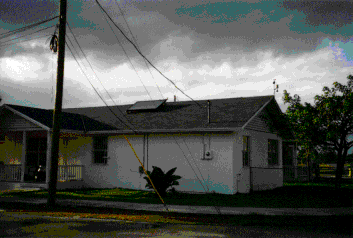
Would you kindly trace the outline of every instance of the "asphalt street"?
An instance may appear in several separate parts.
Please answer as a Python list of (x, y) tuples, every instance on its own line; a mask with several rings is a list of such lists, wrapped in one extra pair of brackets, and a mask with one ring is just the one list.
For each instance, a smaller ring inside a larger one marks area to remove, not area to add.
[(187, 225), (160, 223), (155, 224), (145, 223), (138, 223), (123, 221), (100, 219), (64, 218), (57, 218), (42, 216), (29, 215), (25, 213), (13, 212), (2, 212), (0, 215), (0, 237), (240, 237), (238, 238), (258, 237), (329, 237), (333, 238), (338, 237), (350, 237), (339, 234), (335, 234), (322, 232), (302, 230), (299, 226), (294, 228), (286, 227), (252, 226), (222, 226), (200, 225)]

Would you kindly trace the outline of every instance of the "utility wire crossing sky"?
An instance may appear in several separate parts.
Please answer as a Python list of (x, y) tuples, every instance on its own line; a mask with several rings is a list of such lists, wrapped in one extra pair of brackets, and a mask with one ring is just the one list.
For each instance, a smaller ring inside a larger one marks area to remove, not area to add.
[[(273, 95), (273, 79), (279, 86), (279, 90), (274, 94), (283, 112), (288, 107), (282, 102), (283, 90), (287, 90), (291, 95), (298, 94), (304, 102), (313, 103), (314, 96), (321, 93), (324, 86), (331, 87), (335, 81), (345, 84), (347, 76), (351, 74), (353, 46), (351, 35), (352, 29), (352, 1), (335, 1), (214, 1), (191, 0), (187, 1), (97, 1), (115, 23), (109, 22), (95, 0), (83, 1), (74, 1), (68, 0), (68, 23), (72, 30), (67, 31), (67, 41), (71, 40), (71, 49), (77, 60), (83, 67), (78, 65), (70, 50), (66, 50), (64, 93), (63, 108), (77, 107), (100, 106), (105, 105), (96, 93), (95, 88), (108, 105), (132, 104), (137, 101), (168, 98), (172, 102), (175, 94), (178, 101), (241, 97), (268, 95)], [(2, 86), (0, 92), (4, 99), (2, 103), (8, 103), (50, 109), (54, 108), (53, 93), (55, 86), (57, 55), (50, 50), (48, 40), (54, 33), (58, 19), (49, 20), (59, 15), (59, 1), (31, 1), (13, 0), (0, 2), (0, 65)], [(138, 49), (154, 66), (149, 65), (137, 51)], [(29, 26), (47, 20), (45, 24)], [(180, 90), (167, 80), (163, 75), (172, 81)], [(122, 32), (129, 38), (131, 42), (123, 36)], [(16, 30), (24, 27), (23, 31)]]

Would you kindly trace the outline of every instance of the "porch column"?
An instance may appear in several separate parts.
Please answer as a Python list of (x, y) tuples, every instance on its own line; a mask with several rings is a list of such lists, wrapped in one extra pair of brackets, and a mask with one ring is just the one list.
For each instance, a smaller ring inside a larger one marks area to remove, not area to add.
[(26, 133), (27, 135), (26, 131), (23, 131), (22, 145), (22, 149), (21, 164), (21, 182), (24, 182), (25, 169), (26, 157)]
[(48, 186), (49, 180), (49, 176), (50, 166), (51, 162), (50, 164), (51, 152), (52, 139), (51, 137), (52, 133), (49, 131), (47, 131), (47, 144), (46, 161), (46, 181), (45, 181)]

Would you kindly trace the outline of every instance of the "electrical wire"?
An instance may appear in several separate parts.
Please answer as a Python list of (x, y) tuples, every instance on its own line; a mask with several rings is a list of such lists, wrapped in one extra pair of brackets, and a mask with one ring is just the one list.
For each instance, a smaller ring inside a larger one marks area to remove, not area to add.
[(137, 71), (132, 63), (131, 59), (130, 58), (124, 48), (119, 39), (110, 25), (108, 21), (104, 15), (103, 13), (103, 16), (107, 22), (110, 28), (118, 41), (119, 45), (120, 45), (124, 52), (124, 53), (128, 59), (133, 68), (140, 80), (140, 81), (143, 85), (146, 91), (151, 99), (152, 100), (153, 100), (146, 87), (142, 81), (142, 80)]
[[(189, 165), (193, 171), (200, 183), (206, 192), (207, 191), (204, 186), (197, 174), (192, 165), (174, 136), (173, 135), (173, 139), (174, 139), (181, 150)], [(98, 92), (94, 87), (88, 78), (86, 74), (85, 75), (86, 77), (97, 94), (106, 105), (111, 112), (113, 112), (110, 108), (106, 103), (104, 99), (102, 98)], [(66, 43), (70, 51), (77, 63), (80, 67), (82, 72), (84, 73), (84, 72), (77, 60), (68, 44)], [(76, 53), (77, 54), (78, 54), (74, 47), (72, 42), (71, 41), (69, 37), (68, 39), (70, 43), (73, 47)], [(187, 145), (184, 139), (183, 140), (188, 149), (191, 156), (192, 156), (190, 149)], [(204, 179), (200, 170), (197, 165), (195, 165), (199, 171), (203, 179), (204, 181)], [(116, 117), (122, 122), (118, 116), (114, 113), (113, 113), (115, 116)], [(83, 54), (84, 54), (81, 47), (79, 46)], [(87, 61), (88, 62), (89, 62), (85, 55), (84, 55)], [(69, 26), (70, 31), (72, 32), (72, 31)], [(165, 206), (167, 205), (163, 202), (163, 203)], [(128, 126), (124, 123), (123, 121), (124, 125)], [(110, 96), (108, 92), (107, 92), (109, 96)], [(78, 41), (77, 44), (79, 45)], [(129, 123), (131, 124), (130, 121)], [(168, 211), (168, 208), (167, 209)]]
[[(124, 122), (121, 121), (119, 117), (115, 114), (114, 113), (109, 107), (104, 100), (100, 95), (96, 89), (94, 87), (88, 78), (86, 74), (85, 75), (86, 77), (97, 94), (110, 110), (115, 116), (116, 117), (123, 123), (127, 126)], [(167, 205), (160, 195), (158, 191), (153, 184), (152, 180), (149, 177), (147, 173), (146, 174), (150, 180), (155, 190), (159, 196), (163, 204), (168, 212), (170, 212)], [(128, 143), (132, 149), (135, 155), (139, 161), (142, 166), (143, 166), (134, 149), (130, 142), (127, 138), (128, 137), (124, 136)], [(70, 47), (66, 41), (66, 44), (70, 51), (72, 55), (76, 61), (80, 68), (82, 72), (84, 72), (81, 67), (73, 53)], [(74, 46), (73, 45), (70, 39), (68, 38), (72, 46)], [(78, 52), (75, 49), (76, 53)], [(113, 126), (117, 127), (116, 125)], [(88, 59), (87, 61), (89, 62)], [(134, 132), (136, 133), (135, 130)], [(118, 127), (117, 129), (119, 129)], [(83, 51), (82, 52), (83, 54)]]
[(5, 46), (10, 46), (25, 42), (34, 40), (43, 38), (48, 36), (52, 36), (50, 35), (45, 35), (31, 39), (29, 39), (18, 42), (11, 44), (1, 44), (0, 47)]
[(125, 34), (116, 24), (111, 18), (107, 12), (104, 9), (98, 1), (99, 0), (95, 0), (96, 2), (102, 10), (103, 10), (110, 20), (123, 35), (134, 47), (141, 56), (156, 70), (166, 79), (174, 85), (174, 87), (184, 94), (186, 96), (189, 98), (201, 108), (202, 108), (202, 106), (189, 96), (180, 89), (176, 85), (172, 80), (167, 77), (156, 67), (147, 59), (137, 47)]
[[(105, 13), (113, 23), (119, 30), (124, 36), (135, 48), (143, 57), (146, 60), (157, 70), (151, 62), (149, 62), (147, 58), (141, 53), (139, 49), (122, 31), (114, 22), (104, 9), (102, 7), (97, 0), (96, 1), (97, 3), (100, 7), (102, 12), (103, 10)], [(206, 193), (208, 189), (206, 190), (201, 181), (192, 167), (191, 163), (190, 162), (185, 155), (186, 154), (182, 151), (190, 166), (194, 172), (201, 184), (205, 191)], [(185, 95), (187, 96), (183, 91), (182, 91), (172, 82), (175, 87), (179, 90)], [(202, 108), (199, 104), (190, 97), (188, 96), (190, 99), (195, 102), (198, 106)], [(190, 148), (189, 148), (184, 139), (184, 142), (186, 145), (190, 153), (191, 156), (191, 153)], [(199, 170), (200, 174), (204, 181), (204, 179), (200, 170), (196, 164), (197, 169)], [(136, 39), (134, 39), (134, 37), (130, 29), (130, 32), (134, 40), (136, 41)], [(220, 214), (220, 210), (215, 207), (215, 208)], [(182, 150), (180, 146), (176, 140), (176, 142), (181, 150)], [(162, 75), (163, 76), (166, 78), (163, 74), (159, 71)], [(121, 11), (122, 15), (124, 14)], [(127, 23), (125, 19), (124, 17), (125, 22)], [(121, 10), (119, 6), (120, 12)], [(127, 25), (129, 28), (128, 24)], [(170, 81), (168, 78), (167, 79)], [(173, 138), (175, 139), (174, 136)]]
[[(117, 1), (117, 0), (116, 1), (116, 5), (117, 5), (122, 16), (128, 28), (134, 42), (139, 49), (140, 50), (139, 46), (138, 45), (137, 41), (132, 32), (129, 26), (129, 25), (126, 20), (124, 14)], [(154, 81), (155, 81), (155, 79), (145, 58), (143, 58), (144, 61), (146, 66)], [(163, 99), (164, 99), (164, 96), (161, 91), (157, 83), (155, 82), (160, 93)]]
[[(59, 16), (57, 16), (52, 18), (51, 18), (47, 20), (32, 24), (33, 25), (29, 25), (15, 30), (0, 34), (0, 36), (4, 36), (2, 37), (0, 37), (0, 39), (2, 39), (15, 34), (26, 30), (29, 29), (33, 28), (40, 25), (53, 20), (57, 18), (59, 18)], [(5, 36), (2, 35), (7, 35)]]
[[(86, 74), (83, 70), (81, 66), (76, 58), (67, 42), (65, 42), (67, 47), (68, 47), (71, 53), (81, 70), (87, 79), (94, 90), (100, 98), (105, 104), (107, 107), (120, 122), (126, 126), (131, 130), (136, 133), (137, 133), (137, 132), (124, 122), (115, 114), (107, 104), (100, 94), (99, 94), (97, 90), (93, 85)], [(72, 44), (71, 41), (70, 43)]]
[(16, 40), (22, 38), (26, 37), (35, 33), (48, 29), (53, 27), (55, 26), (49, 26), (51, 27), (47, 27), (36, 31), (26, 35), (17, 37), (18, 38), (13, 38), (13, 39), (2, 42), (0, 42), (1, 43), (5, 43)]
[[(115, 102), (101, 81), (93, 68), (93, 67), (86, 56), (79, 43), (77, 39), (73, 33), (73, 32), (69, 24), (67, 23), (68, 26), (71, 33), (73, 37), (76, 42), (76, 43), (81, 51), (81, 52), (86, 60), (90, 66), (91, 69), (94, 73), (96, 77), (101, 84), (104, 89), (105, 90), (107, 94), (115, 105), (116, 106)], [(117, 107), (120, 112), (124, 117), (128, 123), (129, 123), (133, 126), (126, 117), (119, 107)], [(69, 38), (68, 39), (75, 50), (73, 44)], [(86, 66), (84, 65), (86, 69), (87, 70)]]
[[(146, 61), (145, 62), (147, 61), (158, 71), (166, 78), (157, 68), (153, 66), (149, 60), (145, 57), (143, 56), (138, 47), (134, 45), (131, 41), (120, 29), (112, 20), (108, 14), (106, 12), (101, 6), (97, 0), (96, 1), (97, 3), (100, 7), (106, 14), (113, 23), (120, 31), (129, 41), (143, 57)], [(184, 156), (187, 160), (190, 166), (194, 172), (196, 176), (200, 182), (201, 185), (204, 189), (207, 192), (200, 179), (197, 175), (190, 162), (187, 158), (176, 139), (173, 137), (184, 155)], [(167, 79), (173, 83), (173, 85), (185, 95), (187, 96), (184, 92), (179, 89), (172, 81), (167, 78)], [(189, 151), (191, 156), (192, 156), (190, 149), (187, 145), (184, 139), (184, 142), (186, 145)], [(202, 108), (199, 104), (190, 97), (188, 95), (188, 97)], [(200, 174), (204, 181), (204, 179), (201, 172), (197, 166), (196, 164), (197, 169), (199, 170)], [(215, 208), (219, 214), (220, 212), (220, 210), (215, 207)], [(130, 33), (131, 33), (133, 38), (134, 38), (132, 33), (130, 29)], [(115, 35), (117, 39), (119, 38)], [(120, 45), (121, 44), (119, 40), (118, 39)], [(111, 27), (109, 23), (108, 23), (110, 27)], [(101, 99), (104, 101), (102, 97)], [(114, 32), (113, 29), (112, 31)], [(135, 38), (134, 40), (136, 41)], [(120, 10), (120, 7), (119, 8)]]
[[(209, 189), (207, 187), (207, 191), (206, 189), (201, 181), (201, 180), (194, 169), (191, 163), (185, 154), (180, 145), (177, 141), (175, 137), (173, 135), (173, 138), (182, 152), (192, 170), (199, 181), (205, 192), (208, 192)], [(106, 105), (110, 111), (114, 114), (114, 116), (118, 118), (123, 124), (127, 126), (118, 116), (114, 113), (99, 94), (90, 81), (89, 81), (91, 85), (101, 99)], [(195, 160), (193, 156), (192, 155), (191, 151), (186, 142), (184, 138), (182, 138), (185, 144), (188, 149), (190, 154), (194, 160)], [(196, 168), (197, 168), (203, 180), (204, 182), (205, 180), (199, 168), (196, 163), (194, 163)], [(80, 66), (82, 73), (83, 71), (72, 51), (68, 45), (66, 46), (68, 46), (71, 53), (74, 57), (77, 63)], [(218, 209), (215, 205), (215, 208), (219, 214), (221, 214), (219, 208)], [(70, 39), (68, 38), (72, 46), (74, 46), (73, 45)], [(86, 78), (88, 79), (87, 75), (85, 73)], [(80, 48), (83, 54), (82, 48)], [(86, 57), (87, 62), (89, 62), (87, 58)], [(107, 92), (109, 96), (110, 96), (108, 92)], [(121, 111), (120, 112), (124, 115)], [(132, 124), (131, 122), (128, 123)], [(115, 101), (113, 100), (112, 100), (113, 102)], [(135, 133), (137, 132), (135, 131), (134, 131)], [(71, 29), (70, 30), (72, 33)]]

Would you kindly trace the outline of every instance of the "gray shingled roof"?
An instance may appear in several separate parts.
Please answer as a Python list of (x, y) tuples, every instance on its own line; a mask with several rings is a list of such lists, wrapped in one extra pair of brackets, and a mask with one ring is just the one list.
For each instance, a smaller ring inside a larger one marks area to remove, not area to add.
[[(110, 107), (113, 112), (124, 122), (137, 130), (168, 130), (214, 128), (233, 128), (242, 126), (267, 102), (273, 98), (271, 94), (270, 96), (264, 96), (241, 98), (218, 99), (210, 100), (211, 104), (210, 114), (212, 123), (208, 124), (207, 100), (200, 100), (196, 102), (202, 106), (201, 109), (196, 103), (191, 101), (175, 102), (167, 102), (155, 111), (131, 113), (126, 112), (133, 104)], [(119, 121), (111, 111), (106, 107), (87, 107), (85, 108), (69, 108), (63, 109), (63, 111), (72, 113), (84, 115), (88, 117), (107, 124), (115, 125), (120, 129), (130, 129)]]
[[(103, 131), (116, 129), (114, 127), (90, 118), (86, 116), (67, 112), (62, 112), (61, 128), (67, 130), (86, 131)], [(9, 107), (23, 114), (44, 125), (52, 129), (53, 115), (53, 110), (42, 109), (30, 107), (7, 104), (5, 104)]]

